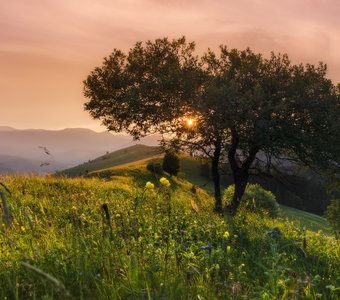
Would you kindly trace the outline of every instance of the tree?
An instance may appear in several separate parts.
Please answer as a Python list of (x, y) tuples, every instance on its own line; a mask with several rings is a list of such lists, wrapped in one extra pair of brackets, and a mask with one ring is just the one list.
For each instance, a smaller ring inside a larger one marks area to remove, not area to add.
[(268, 160), (264, 163), (271, 168), (274, 161), (279, 162), (290, 160), (296, 163), (302, 163), (312, 167), (327, 168), (336, 161), (339, 150), (339, 134), (335, 126), (339, 109), (339, 94), (331, 81), (325, 78), (326, 72), (326, 66), (321, 64), (317, 67), (310, 65), (291, 65), (287, 55), (273, 55), (268, 59), (264, 59), (262, 55), (253, 53), (250, 49), (240, 51), (233, 49), (229, 51), (226, 47), (221, 47), (221, 52), (219, 57), (210, 51), (204, 58), (211, 78), (205, 90), (206, 103), (210, 103), (209, 108), (218, 111), (216, 122), (220, 123), (227, 132), (226, 150), (235, 185), (235, 191), (230, 208), (231, 214), (236, 212), (252, 171), (256, 159), (260, 159), (259, 153)]
[(176, 177), (180, 169), (180, 161), (178, 156), (175, 152), (170, 150), (171, 151), (166, 151), (165, 156), (164, 154), (163, 162), (162, 166), (163, 170), (170, 174), (170, 176), (175, 175)]
[(316, 67), (312, 65), (292, 65), (287, 56), (272, 54), (268, 59), (247, 49), (242, 51), (221, 46), (219, 55), (210, 50), (200, 58), (194, 54), (195, 43), (186, 43), (185, 38), (170, 41), (165, 38), (136, 44), (127, 55), (119, 50), (114, 50), (101, 67), (94, 70), (84, 82), (85, 87), (84, 94), (89, 100), (84, 106), (95, 119), (100, 119), (110, 131), (126, 131), (137, 139), (151, 132), (167, 133), (171, 140), (172, 145), (192, 152), (197, 151), (211, 159), (211, 172), (215, 190), (215, 210), (222, 212), (222, 203), (219, 168), (221, 161), (228, 160), (236, 188), (229, 210), (232, 214), (236, 213), (250, 176), (259, 172), (254, 170), (255, 165), (260, 165), (262, 170), (273, 166), (273, 162), (292, 161), (323, 169), (333, 166), (337, 166), (340, 140), (338, 131), (339, 91), (326, 76), (326, 66), (322, 64)]

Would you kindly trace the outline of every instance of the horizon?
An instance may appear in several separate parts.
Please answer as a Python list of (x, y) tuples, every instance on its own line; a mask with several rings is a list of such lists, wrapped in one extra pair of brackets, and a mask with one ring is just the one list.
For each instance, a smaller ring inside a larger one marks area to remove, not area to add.
[(103, 126), (93, 126), (83, 127), (75, 125), (74, 126), (70, 125), (70, 127), (53, 127), (49, 128), (35, 127), (25, 127), (13, 126), (5, 124), (0, 124), (0, 128), (3, 127), (8, 127), (12, 129), (19, 130), (38, 130), (57, 131), (61, 131), (67, 129), (88, 129), (98, 133), (107, 132), (109, 132), (113, 134), (119, 134), (128, 135), (122, 132), (113, 132), (108, 130)]

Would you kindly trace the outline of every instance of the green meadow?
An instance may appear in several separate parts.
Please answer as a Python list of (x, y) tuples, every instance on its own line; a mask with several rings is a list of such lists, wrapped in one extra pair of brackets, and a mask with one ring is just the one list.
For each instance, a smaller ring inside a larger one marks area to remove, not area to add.
[(113, 167), (101, 177), (98, 171), (89, 178), (78, 178), (74, 179), (30, 176), (26, 177), (4, 176), (0, 178), (10, 192), (4, 191), (11, 215), (11, 226), (2, 225), (0, 231), (0, 299), (336, 299), (340, 298), (340, 244), (331, 234), (325, 219), (283, 206), (280, 218), (273, 219), (241, 210), (235, 218), (224, 217), (213, 212), (213, 198), (203, 189), (193, 189), (193, 184), (180, 177), (167, 177), (171, 186), (160, 183), (160, 176), (155, 176), (146, 170), (145, 163), (139, 163)]

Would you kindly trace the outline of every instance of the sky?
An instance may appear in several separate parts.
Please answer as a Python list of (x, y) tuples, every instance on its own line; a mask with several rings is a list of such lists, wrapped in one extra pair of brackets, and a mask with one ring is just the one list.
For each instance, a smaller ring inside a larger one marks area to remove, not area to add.
[(114, 48), (127, 51), (138, 41), (144, 41), (161, 37), (177, 38), (185, 35), (188, 41), (195, 41), (198, 53), (202, 53), (209, 48), (216, 50), (222, 44), (232, 48), (243, 49), (247, 47), (266, 56), (272, 51), (288, 54), (293, 63), (309, 63), (316, 64), (320, 61), (328, 64), (328, 76), (335, 83), (340, 82), (340, 0), (232, 0), (57, 0), (0, 0), (0, 124), (20, 128), (59, 129), (69, 127), (85, 127), (100, 131), (105, 130), (98, 121), (93, 120), (83, 108), (83, 104), (87, 101), (83, 94), (83, 81), (95, 67), (100, 66), (104, 57), (109, 55)]

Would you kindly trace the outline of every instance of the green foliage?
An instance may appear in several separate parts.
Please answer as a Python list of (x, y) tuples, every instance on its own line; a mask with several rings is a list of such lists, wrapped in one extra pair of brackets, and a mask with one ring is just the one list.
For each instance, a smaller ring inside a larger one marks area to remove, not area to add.
[[(171, 187), (154, 180), (154, 188), (145, 188), (145, 183), (155, 179), (144, 167), (136, 170), (117, 170), (112, 181), (96, 179), (77, 179), (29, 177), (0, 177), (11, 193), (5, 191), (13, 219), (13, 227), (0, 226), (0, 299), (211, 299), (339, 299), (340, 276), (339, 245), (334, 238), (310, 231), (303, 232), (294, 223), (270, 218), (249, 212), (242, 212), (232, 219), (225, 219), (212, 212), (213, 199), (200, 189), (194, 195), (191, 191), (192, 184), (174, 177), (169, 179)], [(278, 237), (272, 237), (272, 231), (282, 232)], [(106, 203), (108, 215), (102, 210)]]
[[(248, 211), (255, 212), (260, 214), (263, 213), (267, 213), (270, 217), (274, 218), (279, 215), (279, 206), (276, 200), (275, 195), (268, 191), (264, 189), (259, 185), (255, 184), (248, 184), (246, 188), (245, 192), (241, 200), (241, 206)], [(230, 185), (224, 192), (223, 199), (226, 205), (230, 204), (234, 193), (234, 185)]]
[(172, 176), (173, 175), (177, 176), (177, 175), (180, 170), (180, 161), (179, 157), (174, 151), (170, 150), (171, 151), (167, 151), (164, 156), (162, 166), (163, 170), (168, 173)]
[(339, 239), (340, 237), (340, 199), (332, 199), (326, 210), (326, 216), (328, 221), (331, 225), (335, 234)]

